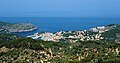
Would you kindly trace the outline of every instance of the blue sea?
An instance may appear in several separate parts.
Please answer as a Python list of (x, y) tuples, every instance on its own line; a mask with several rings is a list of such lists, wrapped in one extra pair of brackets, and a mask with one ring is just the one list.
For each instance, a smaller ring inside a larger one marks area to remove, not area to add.
[(120, 24), (120, 18), (89, 18), (73, 17), (0, 17), (0, 21), (8, 22), (13, 23), (31, 23), (37, 26), (38, 26), (38, 30), (32, 31), (32, 32), (16, 33), (17, 34), (22, 35), (20, 36), (25, 36), (35, 34), (33, 33), (44, 31), (51, 32), (66, 31), (70, 31), (83, 30), (87, 30), (94, 27), (103, 26), (111, 24)]

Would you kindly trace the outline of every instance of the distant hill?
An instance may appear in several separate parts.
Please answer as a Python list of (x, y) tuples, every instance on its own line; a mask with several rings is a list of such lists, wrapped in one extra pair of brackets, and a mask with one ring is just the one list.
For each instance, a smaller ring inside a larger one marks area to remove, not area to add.
[(0, 29), (4, 29), (9, 31), (10, 32), (25, 32), (32, 31), (37, 29), (37, 26), (34, 25), (30, 23), (24, 23), (16, 24), (4, 22), (0, 22)]

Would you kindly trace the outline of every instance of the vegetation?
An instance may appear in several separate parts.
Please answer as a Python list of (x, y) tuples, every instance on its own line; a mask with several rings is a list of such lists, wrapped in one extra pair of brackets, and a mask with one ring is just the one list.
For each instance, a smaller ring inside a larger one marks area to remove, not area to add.
[[(119, 25), (116, 25), (119, 27), (115, 28), (117, 27), (113, 25), (109, 25), (109, 27), (113, 29), (110, 29), (109, 31), (102, 33), (102, 37), (103, 35), (105, 38), (104, 40), (94, 41), (81, 41), (78, 39), (77, 39), (78, 41), (74, 43), (60, 42), (45, 41), (41, 40), (35, 40), (31, 38), (21, 37), (13, 34), (5, 33), (0, 33), (0, 63), (35, 63), (33, 62), (44, 63), (42, 62), (47, 63), (47, 62), (54, 63), (119, 63), (120, 61), (120, 44), (119, 40), (120, 36), (119, 30), (120, 31)], [(97, 34), (92, 32), (88, 31), (90, 32), (86, 32), (90, 35)], [(70, 35), (75, 35), (73, 34), (65, 34), (64, 36), (68, 37)], [(61, 41), (64, 41), (62, 38)]]
[(110, 24), (112, 25), (109, 25), (106, 27), (110, 26), (108, 27), (111, 28), (110, 30), (103, 33), (102, 32), (102, 36), (106, 37), (105, 38), (105, 40), (114, 41), (119, 42), (120, 41), (119, 37), (120, 39), (120, 25)]
[(76, 34), (68, 33), (67, 34), (63, 34), (64, 37), (67, 37), (75, 35)]
[(0, 29), (4, 29), (10, 32), (23, 32), (32, 31), (36, 29), (38, 28), (36, 26), (29, 23), (26, 23), (16, 24), (4, 22), (0, 22)]
[[(60, 63), (119, 63), (120, 59), (120, 50), (119, 52), (120, 47), (120, 43), (118, 42), (112, 42), (96, 41), (79, 41), (76, 43), (72, 43), (56, 42), (50, 42), (39, 40), (34, 40), (30, 38), (14, 37), (14, 35), (8, 34), (1, 34), (0, 37), (2, 42), (0, 42), (2, 45), (0, 49), (0, 59), (1, 63), (4, 62), (8, 63), (9, 62), (23, 63), (38, 62), (43, 62)], [(45, 51), (45, 53), (41, 53), (40, 51)], [(8, 38), (9, 39), (4, 39), (4, 38)], [(12, 38), (9, 38), (10, 37)]]

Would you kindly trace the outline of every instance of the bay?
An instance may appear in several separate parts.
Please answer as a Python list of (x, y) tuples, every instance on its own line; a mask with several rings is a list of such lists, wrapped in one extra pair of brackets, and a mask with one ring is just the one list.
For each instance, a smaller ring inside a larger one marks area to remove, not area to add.
[(111, 24), (120, 24), (120, 18), (95, 18), (97, 17), (93, 18), (89, 18), (73, 17), (0, 17), (0, 21), (8, 22), (13, 23), (31, 23), (39, 27), (38, 28), (38, 29), (34, 31), (21, 33), (14, 33), (22, 36), (26, 36), (31, 35), (35, 33), (44, 31), (51, 32), (67, 31), (71, 31), (82, 30), (88, 30), (88, 29), (100, 26), (103, 26)]

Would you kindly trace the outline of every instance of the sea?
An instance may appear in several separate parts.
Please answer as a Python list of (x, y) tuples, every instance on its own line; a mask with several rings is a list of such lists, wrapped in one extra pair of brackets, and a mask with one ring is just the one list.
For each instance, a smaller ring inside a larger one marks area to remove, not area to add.
[(0, 21), (12, 23), (31, 23), (39, 27), (37, 28), (39, 29), (29, 32), (15, 33), (13, 34), (17, 34), (23, 36), (33, 35), (35, 33), (40, 32), (44, 32), (42, 31), (47, 32), (51, 32), (55, 33), (53, 32), (66, 31), (73, 31), (86, 30), (90, 30), (88, 29), (100, 26), (103, 26), (111, 24), (120, 24), (120, 18), (107, 18), (91, 17), (92, 18), (88, 17), (0, 17)]

